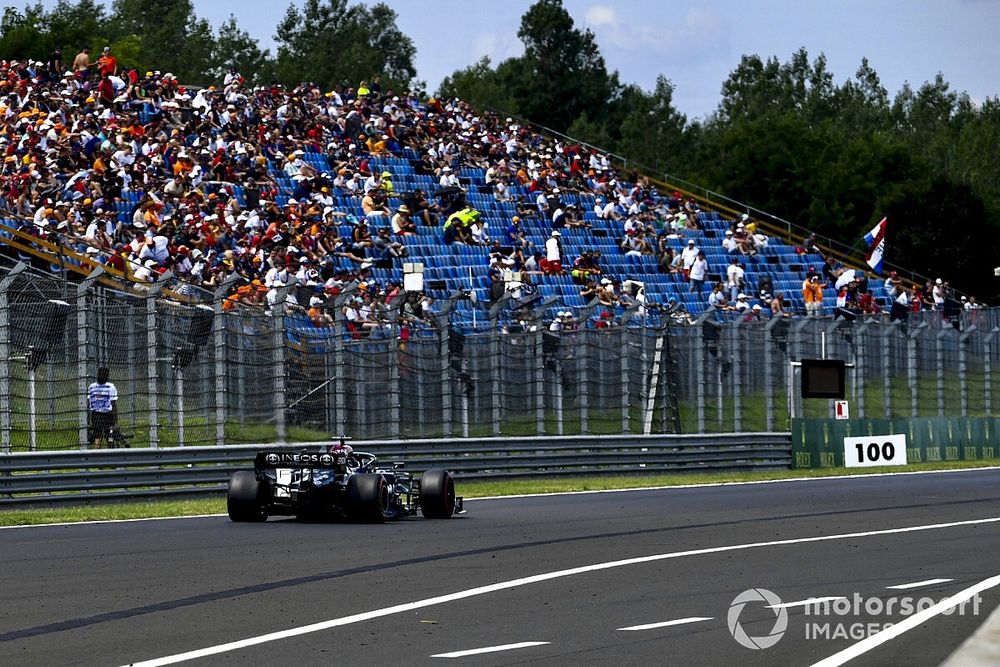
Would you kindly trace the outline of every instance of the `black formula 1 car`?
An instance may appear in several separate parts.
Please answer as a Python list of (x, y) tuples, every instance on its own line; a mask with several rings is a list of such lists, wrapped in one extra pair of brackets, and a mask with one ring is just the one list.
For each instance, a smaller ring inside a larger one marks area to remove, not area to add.
[(397, 463), (389, 467), (380, 466), (374, 453), (354, 451), (342, 442), (319, 451), (262, 451), (255, 456), (254, 471), (238, 471), (231, 477), (227, 495), (227, 507), (230, 520), (237, 522), (261, 522), (274, 515), (290, 515), (305, 519), (343, 519), (380, 523), (386, 520), (415, 515), (419, 509), (425, 518), (445, 519), (464, 512), (462, 498), (456, 496), (453, 476), (445, 469), (428, 469), (418, 478), (401, 470), (402, 464)]

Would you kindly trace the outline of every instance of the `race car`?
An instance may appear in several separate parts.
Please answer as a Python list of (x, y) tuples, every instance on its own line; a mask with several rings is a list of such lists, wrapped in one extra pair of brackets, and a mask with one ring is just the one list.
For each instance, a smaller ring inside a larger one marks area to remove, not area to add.
[(233, 522), (262, 522), (269, 516), (284, 515), (308, 519), (342, 519), (379, 523), (392, 519), (415, 515), (419, 509), (425, 518), (445, 519), (464, 512), (463, 498), (456, 496), (453, 475), (445, 469), (428, 469), (418, 478), (401, 470), (402, 464), (397, 462), (390, 467), (381, 467), (375, 454), (354, 450), (341, 439), (340, 443), (315, 451), (261, 451), (256, 454), (253, 471), (239, 471), (233, 474), (227, 492), (228, 515)]

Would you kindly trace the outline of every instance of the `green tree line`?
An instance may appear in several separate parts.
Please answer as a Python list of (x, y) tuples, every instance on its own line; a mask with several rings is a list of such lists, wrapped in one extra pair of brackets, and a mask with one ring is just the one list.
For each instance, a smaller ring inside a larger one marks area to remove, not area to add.
[[(673, 105), (674, 86), (666, 74), (659, 76), (652, 91), (621, 81), (617, 72), (609, 71), (592, 32), (577, 27), (560, 0), (538, 0), (522, 17), (517, 35), (524, 45), (524, 54), (493, 64), (487, 57), (447, 76), (436, 94), (460, 97), (480, 107), (505, 111), (627, 157), (631, 162), (694, 182), (848, 244), (857, 240), (883, 216), (889, 216), (888, 260), (928, 275), (951, 277), (954, 285), (978, 296), (998, 292), (991, 270), (996, 264), (993, 239), (1000, 229), (1000, 99), (994, 97), (975, 105), (966, 94), (954, 91), (940, 75), (914, 89), (908, 84), (891, 96), (868, 61), (862, 60), (853, 76), (838, 84), (823, 55), (811, 56), (803, 47), (786, 60), (745, 54), (722, 84), (722, 97), (716, 111), (704, 119), (689, 119)], [(112, 46), (123, 65), (174, 72), (184, 82), (213, 83), (234, 67), (252, 83), (294, 84), (308, 79), (325, 87), (352, 85), (378, 74), (387, 86), (417, 87), (414, 43), (397, 26), (395, 12), (385, 4), (351, 4), (346, 0), (305, 0), (301, 7), (290, 5), (274, 29), (275, 54), (261, 48), (232, 16), (216, 29), (195, 14), (191, 0), (114, 0), (109, 9), (96, 0), (61, 0), (49, 11), (40, 4), (6, 8), (0, 21), (0, 58), (45, 59), (59, 45), (68, 64), (81, 46)]]
[(361, 80), (381, 75), (384, 85), (410, 85), (416, 77), (413, 42), (396, 26), (396, 14), (387, 4), (349, 4), (348, 0), (306, 0), (301, 9), (291, 4), (275, 28), (276, 54), (260, 47), (258, 41), (241, 28), (233, 15), (216, 29), (195, 14), (192, 0), (114, 0), (109, 11), (98, 0), (61, 0), (49, 11), (40, 3), (23, 8), (6, 7), (0, 22), (0, 58), (46, 60), (57, 47), (62, 49), (63, 61), (68, 66), (82, 47), (91, 47), (94, 59), (104, 46), (111, 46), (122, 66), (173, 73), (182, 81), (193, 84), (217, 83), (231, 68), (240, 72), (251, 84), (280, 83), (293, 86), (307, 79), (328, 88), (342, 84), (357, 85)]

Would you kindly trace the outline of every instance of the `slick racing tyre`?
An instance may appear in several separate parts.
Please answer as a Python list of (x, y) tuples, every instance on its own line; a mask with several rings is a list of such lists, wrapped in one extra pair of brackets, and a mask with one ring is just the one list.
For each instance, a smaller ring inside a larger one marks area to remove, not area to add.
[(260, 522), (266, 520), (267, 514), (264, 502), (266, 486), (257, 479), (255, 473), (250, 471), (239, 471), (232, 476), (227, 493), (227, 508), (230, 519), (235, 522)]
[(348, 515), (352, 520), (374, 523), (383, 523), (389, 514), (390, 496), (389, 488), (383, 476), (376, 474), (356, 474), (349, 478), (347, 488), (347, 505)]
[(445, 469), (431, 469), (423, 473), (421, 479), (419, 503), (423, 516), (430, 519), (448, 519), (454, 514), (456, 496), (453, 476)]

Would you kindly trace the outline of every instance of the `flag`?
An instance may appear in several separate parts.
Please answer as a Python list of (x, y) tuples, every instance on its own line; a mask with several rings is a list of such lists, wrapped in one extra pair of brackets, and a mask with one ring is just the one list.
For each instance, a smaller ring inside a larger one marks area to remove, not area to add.
[(882, 273), (883, 257), (887, 224), (887, 218), (885, 217), (863, 238), (868, 246), (868, 251), (866, 257), (867, 264), (878, 274)]

